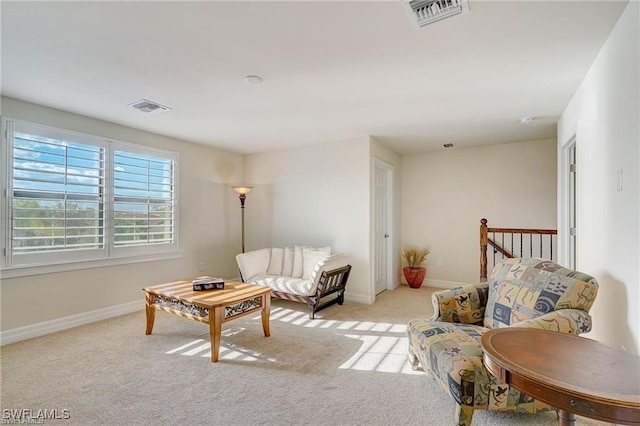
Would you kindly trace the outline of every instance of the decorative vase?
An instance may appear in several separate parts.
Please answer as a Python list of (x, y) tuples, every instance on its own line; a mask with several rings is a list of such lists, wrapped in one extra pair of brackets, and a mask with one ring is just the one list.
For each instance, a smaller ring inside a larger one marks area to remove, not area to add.
[(403, 269), (403, 273), (406, 280), (408, 284), (411, 288), (420, 288), (422, 284), (426, 274), (426, 267), (416, 267), (404, 266)]

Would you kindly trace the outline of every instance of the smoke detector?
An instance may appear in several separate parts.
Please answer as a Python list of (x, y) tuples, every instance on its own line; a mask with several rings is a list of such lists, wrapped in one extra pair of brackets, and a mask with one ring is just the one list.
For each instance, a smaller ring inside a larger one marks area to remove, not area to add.
[(463, 14), (469, 11), (468, 0), (403, 0), (404, 6), (412, 22), (417, 29), (438, 21), (461, 14)]
[(147, 113), (159, 112), (168, 111), (172, 108), (144, 99), (141, 100), (128, 105), (129, 106), (140, 111)]

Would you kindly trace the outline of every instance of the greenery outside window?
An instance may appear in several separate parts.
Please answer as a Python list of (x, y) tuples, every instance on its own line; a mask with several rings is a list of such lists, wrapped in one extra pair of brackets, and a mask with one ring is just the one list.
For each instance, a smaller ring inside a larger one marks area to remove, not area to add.
[(2, 211), (3, 247), (2, 270), (110, 259), (118, 259), (177, 252), (177, 175), (178, 157), (176, 153), (21, 121), (2, 118), (3, 133), (2, 182), (4, 193)]

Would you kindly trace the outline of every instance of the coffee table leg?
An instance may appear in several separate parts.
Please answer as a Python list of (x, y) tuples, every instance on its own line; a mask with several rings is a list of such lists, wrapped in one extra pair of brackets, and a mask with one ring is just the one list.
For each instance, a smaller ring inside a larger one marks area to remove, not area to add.
[(221, 325), (224, 319), (224, 306), (215, 308), (212, 316), (210, 310), (209, 317), (210, 332), (211, 348), (211, 362), (218, 362), (219, 358), (219, 352), (221, 336)]
[(155, 297), (155, 295), (148, 293), (146, 293), (146, 331), (145, 335), (151, 335), (154, 324), (155, 316), (155, 308), (152, 307)]
[(576, 415), (567, 411), (560, 409), (558, 411), (558, 425), (561, 426), (574, 426), (576, 423)]
[(271, 298), (270, 294), (262, 295), (263, 301), (262, 299), (263, 308), (261, 312), (263, 330), (265, 337), (270, 337), (270, 312)]

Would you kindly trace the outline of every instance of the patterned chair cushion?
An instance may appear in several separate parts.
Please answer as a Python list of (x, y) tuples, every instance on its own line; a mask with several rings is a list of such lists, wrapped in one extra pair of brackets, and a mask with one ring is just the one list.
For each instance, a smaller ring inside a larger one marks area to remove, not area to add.
[[(490, 329), (474, 325), (423, 320), (413, 320), (408, 323), (408, 330), (410, 350), (422, 366), (427, 366), (429, 372), (443, 389), (451, 395), (458, 405), (468, 408), (514, 411), (533, 413), (552, 409), (549, 405), (537, 401), (500, 381), (488, 373), (483, 363), (483, 355), (480, 343), (481, 336)], [(465, 424), (465, 416), (459, 422)], [(467, 413), (468, 419), (470, 420), (471, 414)]]
[(483, 325), (484, 314), (488, 295), (488, 283), (466, 286), (432, 293), (432, 303), (434, 307), (434, 315), (430, 320), (457, 323)]
[(507, 326), (537, 317), (559, 309), (577, 309), (588, 312), (593, 304), (597, 293), (598, 286), (594, 278), (586, 274), (564, 268), (553, 262), (540, 259), (516, 259), (508, 259), (495, 267), (489, 281), (489, 293), (487, 305), (484, 314), (484, 326), (488, 328), (497, 328)]

